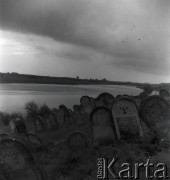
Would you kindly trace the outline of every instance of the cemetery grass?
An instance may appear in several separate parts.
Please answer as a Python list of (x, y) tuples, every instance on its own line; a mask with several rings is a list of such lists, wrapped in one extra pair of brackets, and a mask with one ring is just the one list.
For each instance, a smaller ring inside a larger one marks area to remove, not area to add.
[[(154, 163), (158, 163), (162, 162), (166, 164), (169, 170), (170, 168), (170, 155), (168, 147), (164, 147), (160, 142), (159, 138), (153, 134), (151, 134), (145, 138), (138, 140), (130, 141), (120, 140), (113, 144), (109, 145), (108, 146), (107, 142), (100, 147), (92, 147), (92, 138), (91, 125), (88, 120), (83, 124), (67, 123), (62, 126), (58, 129), (51, 130), (43, 132), (37, 134), (40, 138), (46, 145), (46, 148), (42, 150), (32, 152), (35, 159), (40, 168), (47, 174), (49, 180), (95, 180), (97, 175), (97, 158), (106, 157), (114, 158), (118, 157), (119, 159), (118, 166), (126, 162), (131, 164), (138, 163), (146, 163), (148, 158)], [(80, 151), (73, 151), (68, 148), (66, 140), (71, 133), (77, 131), (83, 132), (86, 137), (88, 144), (87, 149), (83, 149)], [(9, 117), (13, 114), (6, 114), (1, 113), (1, 117), (5, 117), (4, 118), (3, 122), (6, 127), (9, 122)], [(112, 148), (105, 153), (105, 146)], [(147, 179), (142, 172), (141, 175), (141, 179)], [(170, 119), (170, 113), (167, 113), (165, 118)], [(17, 115), (15, 112), (13, 115)]]

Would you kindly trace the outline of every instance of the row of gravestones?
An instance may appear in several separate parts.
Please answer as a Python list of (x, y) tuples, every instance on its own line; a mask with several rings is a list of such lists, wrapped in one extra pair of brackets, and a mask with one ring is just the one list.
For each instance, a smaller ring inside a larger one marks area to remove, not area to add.
[(167, 119), (163, 117), (168, 110), (168, 105), (166, 101), (162, 98), (158, 96), (150, 96), (143, 101), (140, 106), (138, 112), (138, 108), (134, 102), (130, 99), (126, 97), (123, 97), (115, 101), (112, 105), (111, 110), (104, 107), (100, 107), (94, 110), (91, 115), (91, 119), (93, 132), (93, 140), (94, 144), (100, 144), (105, 143), (110, 139), (111, 142), (113, 142), (117, 139), (136, 139), (143, 136), (145, 132), (145, 126), (150, 131), (161, 136), (161, 133), (165, 137), (169, 137), (168, 132), (169, 132), (170, 124)]
[[(76, 123), (79, 124), (83, 124), (90, 121), (90, 116), (92, 112), (93, 112), (95, 108), (102, 107), (106, 108), (113, 112), (112, 115), (115, 116), (114, 109), (115, 109), (115, 112), (122, 112), (125, 116), (128, 106), (132, 107), (133, 106), (137, 108), (133, 108), (135, 112), (135, 114), (139, 114), (137, 109), (139, 109), (141, 117), (145, 120), (147, 115), (143, 115), (143, 109), (148, 106), (145, 100), (146, 99), (153, 99), (151, 102), (155, 99), (160, 99), (158, 100), (163, 101), (159, 96), (154, 96), (154, 98), (147, 98), (147, 94), (143, 93), (142, 93), (138, 96), (118, 95), (116, 98), (112, 95), (108, 93), (102, 93), (96, 98), (95, 99), (91, 97), (87, 96), (83, 96), (80, 100), (80, 105), (74, 105), (73, 107), (73, 111), (67, 108), (66, 106), (62, 105), (59, 106), (59, 109), (53, 109), (53, 111), (47, 117), (43, 118), (39, 116), (33, 117), (29, 120), (25, 121), (26, 125), (27, 126), (25, 127), (23, 119), (19, 118), (16, 120), (15, 125), (12, 124), (11, 126), (14, 132), (22, 133), (26, 132), (26, 127), (30, 133), (30, 129), (32, 133), (44, 131), (51, 129), (57, 129), (61, 127), (59, 126), (64, 126), (67, 124), (72, 124)], [(124, 122), (121, 117), (121, 119), (119, 120), (114, 122), (118, 136), (120, 136), (117, 123), (118, 124), (122, 121)], [(119, 106), (120, 104), (120, 110), (114, 108), (118, 108), (117, 107), (112, 105), (116, 102)], [(154, 107), (147, 111), (151, 113)], [(137, 107), (133, 104), (136, 103)], [(124, 97), (126, 100), (122, 100)], [(150, 100), (146, 101), (150, 102)], [(166, 105), (165, 100), (164, 102)], [(127, 107), (126, 104), (128, 105)], [(127, 119), (129, 118), (124, 118)]]
[[(118, 139), (131, 139), (138, 138), (143, 136), (143, 128), (139, 117), (140, 115), (142, 119), (151, 131), (156, 132), (161, 129), (162, 124), (164, 128), (167, 122), (163, 122), (163, 119), (161, 119), (162, 114), (164, 114), (168, 107), (166, 102), (161, 97), (157, 96), (151, 96), (143, 101), (139, 109), (140, 114), (138, 112), (138, 108), (132, 100), (127, 97), (119, 97), (110, 107), (101, 106), (94, 108), (90, 114), (92, 132), (93, 146), (97, 145), (102, 146), (102, 145), (106, 146), (106, 143), (113, 144)], [(25, 146), (13, 139), (8, 139), (5, 135), (0, 138), (0, 179), (12, 179), (32, 180), (47, 179), (43, 171), (39, 168), (31, 154)], [(75, 132), (70, 135), (66, 141), (69, 148), (74, 151), (78, 150), (82, 150), (88, 148), (87, 138), (83, 133), (79, 132)], [(35, 141), (33, 135), (28, 136), (28, 140), (34, 144), (40, 143), (41, 144), (40, 140)], [(18, 122), (19, 132), (23, 132), (24, 128), (22, 124)], [(89, 113), (91, 109), (86, 107), (84, 112)]]
[[(170, 122), (163, 118), (164, 114), (169, 110), (167, 102), (159, 96), (151, 96), (144, 100), (141, 105), (138, 112), (138, 108), (132, 100), (127, 97), (123, 97), (115, 101), (112, 105), (111, 109), (104, 107), (98, 107), (93, 110), (90, 116), (92, 132), (93, 146), (100, 146), (110, 144), (114, 144), (119, 139), (138, 139), (144, 135), (145, 131), (145, 127), (143, 124), (144, 122), (150, 132), (157, 133), (161, 134), (161, 133), (165, 135), (165, 133), (169, 134)], [(81, 148), (84, 149), (87, 142), (84, 134), (78, 133), (73, 133), (70, 137), (69, 147), (72, 149), (77, 149)], [(170, 139), (166, 139), (169, 141)]]

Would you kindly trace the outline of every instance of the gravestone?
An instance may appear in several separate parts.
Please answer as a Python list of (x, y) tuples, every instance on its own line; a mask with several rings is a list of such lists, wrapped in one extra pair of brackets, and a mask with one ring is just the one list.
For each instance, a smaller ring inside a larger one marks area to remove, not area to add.
[(80, 100), (80, 101), (82, 108), (83, 114), (88, 115), (86, 116), (90, 116), (91, 111), (92, 113), (93, 108), (94, 108), (92, 103), (90, 97), (86, 96), (82, 96)]
[(79, 132), (75, 132), (70, 135), (67, 140), (68, 147), (72, 150), (75, 151), (84, 150), (82, 149), (87, 149), (88, 145), (87, 146), (87, 141), (86, 136), (82, 133), (78, 131)]
[(38, 132), (45, 131), (45, 129), (44, 125), (43, 120), (40, 116), (37, 116), (33, 118), (34, 125), (35, 129), (35, 132)]
[(44, 117), (45, 122), (47, 126), (47, 129), (54, 129), (58, 128), (58, 124), (56, 114), (54, 112), (50, 112), (47, 116)]
[(63, 124), (64, 124), (64, 111), (61, 109), (56, 109), (52, 111), (54, 112), (52, 113), (55, 113), (59, 127)]
[(76, 124), (77, 124), (81, 125), (85, 123), (85, 120), (82, 113), (82, 109), (81, 105), (74, 105), (73, 107), (74, 111), (73, 111), (75, 118)]
[(7, 172), (9, 177), (11, 177), (11, 180), (43, 180), (44, 178), (44, 177), (40, 170), (34, 161), (33, 157), (31, 155), (24, 145), (21, 143), (11, 139), (5, 139), (0, 142), (0, 153), (1, 165), (2, 163), (7, 165), (7, 167), (5, 167), (6, 172)]
[(146, 124), (153, 132), (158, 133), (162, 128), (163, 127), (165, 128), (168, 123), (167, 119), (163, 117), (165, 116), (164, 115), (168, 110), (168, 103), (162, 98), (160, 96), (154, 95), (149, 97), (142, 102), (139, 109), (140, 115), (142, 119)]
[(20, 117), (17, 117), (15, 120), (15, 130), (16, 134), (26, 134), (27, 132), (26, 125), (25, 127), (24, 119)]
[(128, 98), (122, 97), (114, 102), (112, 106), (112, 114), (114, 121), (116, 129), (117, 134), (119, 139), (134, 139), (140, 136), (140, 137), (143, 136), (143, 132), (142, 129), (141, 124), (138, 113), (138, 109), (136, 105), (133, 101)]
[(117, 137), (116, 136), (115, 128), (114, 123), (112, 117), (111, 111), (108, 109), (104, 107), (97, 107), (99, 108), (95, 108), (91, 114), (91, 123), (92, 127), (93, 141), (93, 145), (96, 146), (104, 146), (110, 144), (114, 144), (115, 141)]
[(92, 104), (93, 110), (95, 107), (95, 99), (92, 97), (90, 97), (90, 100)]
[(90, 117), (90, 113), (93, 111), (94, 107), (91, 100), (89, 96), (82, 96), (80, 100), (81, 105), (82, 109), (82, 113), (88, 117)]
[(69, 119), (69, 112), (66, 106), (64, 105), (60, 105), (59, 107), (59, 111), (61, 120), (59, 121), (63, 121), (61, 122), (66, 123)]
[[(106, 107), (107, 108), (111, 109), (111, 107), (113, 103), (115, 100), (115, 98), (112, 94), (108, 93), (101, 93), (97, 98), (96, 103), (97, 103), (101, 104), (98, 102), (102, 102), (101, 105), (102, 106)], [(99, 106), (98, 104), (97, 106)]]

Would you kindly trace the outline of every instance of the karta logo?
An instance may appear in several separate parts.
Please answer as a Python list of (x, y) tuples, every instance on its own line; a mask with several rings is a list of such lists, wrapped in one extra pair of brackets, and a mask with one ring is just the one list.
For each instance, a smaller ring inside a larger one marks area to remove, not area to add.
[(148, 158), (146, 162), (147, 163), (136, 163), (132, 165), (133, 164), (126, 163), (122, 163), (121, 166), (118, 162), (119, 158), (115, 159), (114, 158), (110, 160), (107, 158), (98, 158), (97, 161), (97, 178), (100, 179), (139, 179), (145, 177), (143, 178), (152, 179), (169, 179), (167, 166), (163, 163), (159, 163), (155, 165), (153, 163), (152, 164)]

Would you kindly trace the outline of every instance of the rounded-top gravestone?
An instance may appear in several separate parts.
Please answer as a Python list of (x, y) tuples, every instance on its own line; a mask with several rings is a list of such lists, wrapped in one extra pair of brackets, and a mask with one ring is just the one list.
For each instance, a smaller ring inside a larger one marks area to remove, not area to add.
[(102, 93), (96, 98), (95, 102), (97, 107), (102, 106), (103, 106), (110, 109), (112, 105), (112, 104), (115, 100), (115, 98), (112, 94), (108, 93), (104, 92), (106, 93)]
[(82, 133), (78, 131), (79, 132), (75, 132), (70, 135), (67, 140), (68, 146), (70, 149), (75, 151), (82, 150), (87, 148), (87, 141), (86, 136)]
[(88, 116), (89, 116), (93, 109), (94, 108), (91, 100), (90, 97), (86, 96), (82, 96), (80, 100), (81, 105), (82, 107), (83, 113), (87, 115)]
[(115, 142), (117, 137), (116, 136), (115, 128), (114, 123), (112, 117), (111, 111), (108, 109), (104, 107), (99, 107), (94, 109), (91, 115), (92, 135), (93, 133), (93, 145), (96, 146), (103, 146), (111, 144), (115, 144), (113, 143)]
[(168, 105), (166, 101), (162, 98), (159, 96), (154, 95), (149, 97), (142, 102), (139, 109), (140, 115), (142, 119), (150, 129), (156, 133), (161, 129), (161, 127), (167, 126), (165, 125), (168, 124), (168, 123), (166, 118), (164, 118), (164, 114), (168, 111)]
[(33, 118), (34, 125), (35, 131), (36, 132), (40, 132), (45, 131), (45, 127), (43, 121), (43, 119), (39, 116), (37, 116)]
[(138, 113), (138, 109), (136, 105), (133, 101), (128, 98), (122, 97), (114, 102), (112, 106), (112, 114), (114, 121), (116, 129), (117, 134), (119, 139), (134, 139), (138, 137), (143, 136), (143, 133), (142, 129), (141, 124)]

